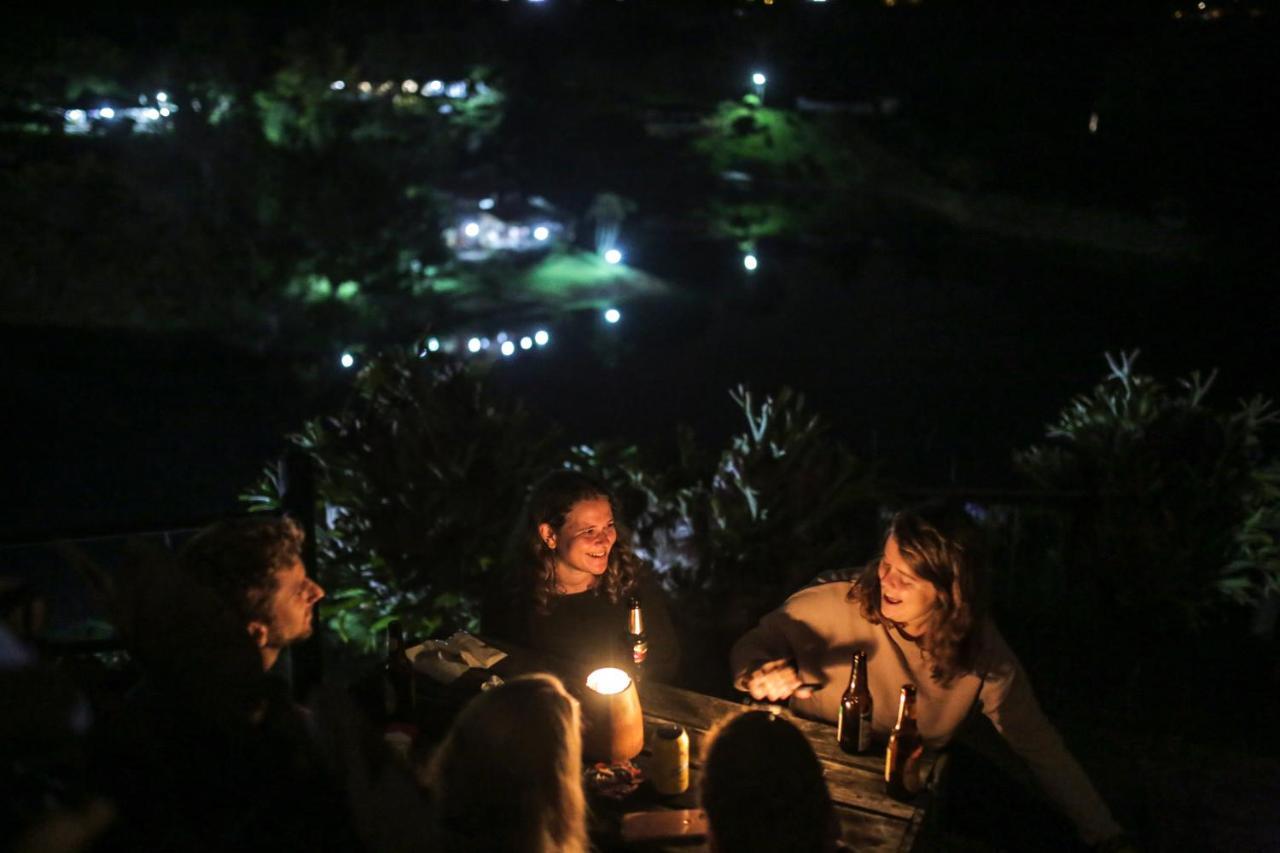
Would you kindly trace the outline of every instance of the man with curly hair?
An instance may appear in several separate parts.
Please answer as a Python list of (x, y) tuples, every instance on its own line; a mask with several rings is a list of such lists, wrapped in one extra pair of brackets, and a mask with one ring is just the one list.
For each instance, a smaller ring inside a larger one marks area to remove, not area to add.
[(310, 636), (313, 630), (314, 606), (325, 594), (323, 588), (308, 576), (301, 557), (304, 532), (291, 518), (254, 517), (222, 521), (201, 531), (182, 549), (181, 558), (186, 569), (197, 580), (221, 596), (245, 626), (261, 655), (264, 670), (272, 669), (283, 649)]

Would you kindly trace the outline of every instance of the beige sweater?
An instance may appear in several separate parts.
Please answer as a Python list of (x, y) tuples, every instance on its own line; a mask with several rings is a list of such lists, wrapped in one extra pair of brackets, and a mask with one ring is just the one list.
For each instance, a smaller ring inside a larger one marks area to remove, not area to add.
[(861, 615), (857, 601), (847, 599), (853, 583), (837, 580), (801, 589), (735, 643), (730, 656), (736, 686), (743, 690), (745, 677), (766, 660), (794, 658), (802, 681), (821, 685), (810, 698), (791, 700), (791, 709), (802, 715), (833, 722), (850, 675), (851, 652), (856, 646), (867, 650), (868, 680), (873, 702), (873, 730), (885, 739), (894, 725), (901, 685), (913, 682), (918, 688), (917, 711), (918, 726), (928, 747), (943, 747), (975, 706), (985, 714), (1018, 755), (1026, 761), (1051, 800), (1074, 822), (1083, 840), (1090, 845), (1121, 832), (1108, 809), (1039, 706), (1021, 665), (992, 622), (983, 625), (983, 650), (978, 671), (959, 676), (944, 688), (932, 679), (919, 647), (885, 626), (870, 623)]

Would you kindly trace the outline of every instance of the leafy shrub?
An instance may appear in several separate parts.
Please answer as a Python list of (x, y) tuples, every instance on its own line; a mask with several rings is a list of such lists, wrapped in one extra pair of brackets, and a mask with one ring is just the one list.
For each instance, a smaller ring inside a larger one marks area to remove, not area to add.
[(1231, 603), (1251, 603), (1280, 588), (1280, 557), (1276, 548), (1280, 526), (1280, 465), (1264, 460), (1262, 435), (1278, 419), (1270, 401), (1255, 397), (1232, 412), (1216, 411), (1205, 402), (1215, 377), (1194, 373), (1171, 388), (1133, 369), (1136, 353), (1107, 358), (1110, 372), (1092, 392), (1075, 398), (1048, 429), (1048, 442), (1014, 454), (1017, 467), (1041, 487), (1084, 494), (1076, 508), (1064, 560), (1074, 582), (1088, 584), (1094, 606), (1139, 630), (1153, 628), (1178, 631), (1201, 628)]
[[(476, 372), (435, 356), (429, 364), (402, 350), (374, 358), (356, 379), (353, 400), (340, 414), (311, 421), (289, 440), (315, 460), (318, 509), (317, 551), (330, 589), (320, 613), (341, 639), (371, 648), (392, 615), (406, 622), (408, 631), (426, 636), (446, 626), (474, 628), (485, 575), (500, 559), (527, 487), (552, 461), (551, 427), (534, 419), (519, 404), (493, 395)], [(246, 499), (265, 507), (279, 506), (280, 492), (270, 471)]]

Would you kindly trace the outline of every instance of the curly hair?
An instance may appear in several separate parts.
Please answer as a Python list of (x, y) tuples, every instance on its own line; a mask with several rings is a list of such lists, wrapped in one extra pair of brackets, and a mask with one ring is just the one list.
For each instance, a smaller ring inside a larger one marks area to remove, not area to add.
[(589, 849), (586, 827), (586, 806), (581, 773), (581, 729), (579, 703), (568, 694), (560, 680), (546, 673), (519, 676), (474, 697), (464, 708), (433, 757), (427, 772), (442, 849), (447, 850), (499, 850), (584, 853)]
[(217, 593), (243, 621), (271, 621), (270, 603), (278, 583), (277, 574), (300, 561), (305, 534), (293, 519), (286, 517), (254, 517), (225, 520), (202, 530), (186, 543), (179, 554), (182, 566), (192, 577)]
[(516, 582), (532, 601), (535, 612), (542, 616), (549, 612), (551, 601), (559, 595), (556, 586), (556, 555), (539, 534), (539, 526), (544, 523), (559, 532), (574, 506), (584, 500), (605, 499), (615, 515), (618, 537), (609, 555), (608, 565), (599, 588), (612, 604), (624, 601), (636, 591), (640, 562), (629, 544), (627, 532), (616, 520), (617, 505), (613, 496), (603, 484), (582, 473), (566, 469), (552, 472), (536, 483), (531, 492), (519, 533), (522, 543)]
[[(978, 653), (979, 628), (985, 615), (986, 550), (979, 530), (962, 507), (949, 502), (932, 504), (895, 514), (888, 525), (883, 542), (893, 536), (904, 559), (919, 577), (933, 586), (937, 594), (935, 618), (922, 640), (922, 648), (932, 666), (931, 677), (945, 686), (957, 675), (974, 670)], [(874, 624), (889, 620), (880, 611), (881, 592), (879, 570), (883, 552), (866, 566), (849, 592), (849, 599), (859, 603), (862, 616)]]

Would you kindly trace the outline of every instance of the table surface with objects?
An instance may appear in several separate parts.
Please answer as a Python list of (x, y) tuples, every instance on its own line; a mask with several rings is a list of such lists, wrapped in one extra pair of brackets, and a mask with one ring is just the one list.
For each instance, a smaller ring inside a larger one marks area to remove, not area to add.
[[(812, 746), (822, 766), (846, 844), (857, 851), (909, 851), (918, 841), (930, 797), (925, 793), (909, 804), (893, 799), (884, 790), (882, 751), (863, 756), (845, 754), (837, 745), (834, 725), (803, 719), (775, 706), (761, 706), (775, 711), (796, 725)], [(621, 816), (632, 812), (697, 808), (703, 744), (709, 730), (719, 721), (746, 710), (743, 704), (641, 678), (638, 684), (645, 725), (645, 749), (633, 762), (647, 773), (657, 731), (665, 725), (676, 723), (687, 731), (690, 742), (690, 784), (687, 793), (661, 796), (647, 781), (621, 801), (601, 802), (597, 796), (590, 801), (597, 826), (593, 826), (593, 840), (603, 849), (626, 849), (617, 833)], [(537, 653), (485, 638), (510, 655), (491, 670), (506, 679), (525, 672), (548, 671), (559, 675), (573, 693), (575, 684), (585, 684), (586, 670), (573, 664), (550, 661)], [(696, 850), (699, 846), (686, 842), (673, 849)], [(663, 844), (647, 844), (637, 849), (664, 849)]]

